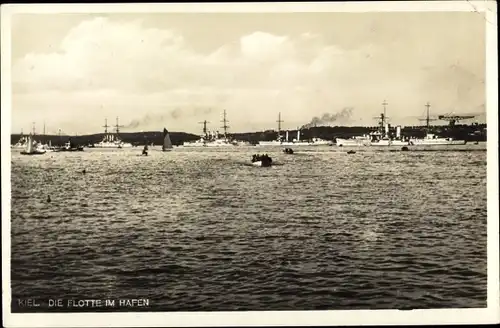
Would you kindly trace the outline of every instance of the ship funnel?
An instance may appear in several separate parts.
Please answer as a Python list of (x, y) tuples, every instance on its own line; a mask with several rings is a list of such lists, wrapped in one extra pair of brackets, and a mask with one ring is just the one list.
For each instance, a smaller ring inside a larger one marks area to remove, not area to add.
[(396, 138), (401, 138), (401, 126), (397, 126), (396, 129)]
[(289, 140), (289, 133), (290, 132), (286, 131), (286, 138), (285, 136), (287, 143)]
[(300, 130), (298, 130), (297, 133), (297, 141), (300, 141)]

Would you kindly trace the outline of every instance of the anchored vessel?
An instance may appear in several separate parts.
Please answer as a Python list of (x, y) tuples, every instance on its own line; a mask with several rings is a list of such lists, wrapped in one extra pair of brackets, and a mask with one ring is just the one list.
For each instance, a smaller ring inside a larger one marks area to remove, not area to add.
[(22, 149), (26, 148), (28, 141), (28, 136), (23, 136), (21, 133), (21, 136), (17, 143), (13, 145), (11, 145), (11, 148), (16, 149)]
[(290, 141), (289, 138), (289, 131), (285, 131), (285, 138), (281, 134), (281, 123), (283, 122), (281, 119), (281, 113), (279, 113), (277, 122), (278, 124), (277, 139), (272, 141), (260, 141), (258, 146), (314, 146), (327, 145), (331, 145), (334, 143), (331, 141), (318, 138), (313, 138), (309, 140), (301, 140), (301, 131), (299, 128), (297, 131), (297, 138)]
[[(26, 146), (27, 148), (29, 142), (33, 143), (34, 147), (36, 148), (45, 149), (46, 147), (47, 146), (41, 144), (41, 143), (34, 140), (34, 136), (36, 135), (35, 122), (33, 122), (33, 126), (32, 131), (29, 135), (25, 136), (24, 137), (22, 129), (21, 132), (20, 138), (16, 144), (12, 145), (11, 146), (12, 149), (26, 149)], [(44, 123), (44, 128), (43, 135), (45, 135), (45, 125)]]
[(224, 132), (221, 136), (218, 131), (207, 131), (207, 125), (208, 121), (199, 122), (203, 125), (203, 133), (198, 140), (191, 142), (184, 142), (182, 147), (225, 147), (244, 146), (250, 144), (247, 142), (234, 140), (228, 136), (227, 129), (228, 131), (229, 126), (227, 125), (228, 121), (226, 118), (226, 112), (224, 109), (223, 114), (223, 120), (222, 120)]
[(424, 138), (412, 139), (409, 142), (410, 145), (419, 146), (441, 145), (464, 145), (468, 142), (465, 140), (456, 140), (452, 138), (445, 138), (436, 136), (435, 134), (427, 133), (425, 137)]
[[(430, 122), (437, 119), (431, 119), (429, 113), (430, 115), (430, 104), (429, 102), (425, 105), (427, 109), (427, 116), (424, 120), (426, 121), (426, 134), (424, 138), (414, 138), (410, 139), (409, 144), (412, 145), (419, 146), (442, 145), (463, 145), (468, 142), (465, 140), (457, 140), (450, 138), (440, 137), (434, 134), (429, 133), (430, 129)], [(464, 116), (465, 118), (469, 118), (474, 116)]]
[(67, 142), (66, 142), (64, 146), (57, 150), (55, 151), (82, 151), (84, 150), (83, 146), (79, 146), (73, 143), (71, 139)]
[(27, 135), (26, 147), (24, 151), (21, 151), (21, 154), (24, 155), (39, 155), (44, 154), (47, 152), (39, 147), (38, 148), (38, 143), (34, 141), (33, 140), (31, 135), (29, 135), (28, 137)]
[[(434, 134), (430, 133), (430, 121), (436, 120), (430, 118), (429, 113), (430, 104), (426, 103), (427, 111), (427, 118), (425, 119), (426, 123), (426, 135), (422, 138), (404, 138), (401, 134), (401, 126), (396, 126), (396, 137), (392, 138), (389, 133), (390, 125), (386, 122), (387, 118), (385, 114), (387, 104), (384, 100), (384, 113), (380, 114), (379, 128), (378, 130), (367, 135), (359, 136), (349, 139), (337, 138), (337, 146), (406, 146), (410, 145), (419, 146), (446, 145), (463, 145), (468, 142), (465, 140), (456, 140), (452, 138), (444, 137), (440, 137)], [(470, 118), (474, 116), (450, 116), (442, 115), (439, 119), (448, 119), (454, 123), (457, 119)]]
[(396, 126), (396, 135), (393, 139), (390, 135), (390, 126), (387, 122), (386, 107), (388, 104), (385, 100), (382, 104), (385, 111), (379, 115), (379, 126), (377, 130), (366, 135), (353, 137), (352, 139), (337, 138), (336, 141), (337, 146), (405, 146), (409, 144), (409, 140), (404, 138), (401, 134), (401, 126)]
[(123, 142), (119, 137), (120, 126), (118, 122), (118, 117), (116, 118), (115, 133), (108, 133), (108, 127), (107, 123), (107, 119), (105, 119), (105, 124), (103, 127), (105, 128), (103, 140), (102, 141), (98, 143), (93, 145), (94, 148), (127, 148), (132, 147), (132, 144), (130, 143)]

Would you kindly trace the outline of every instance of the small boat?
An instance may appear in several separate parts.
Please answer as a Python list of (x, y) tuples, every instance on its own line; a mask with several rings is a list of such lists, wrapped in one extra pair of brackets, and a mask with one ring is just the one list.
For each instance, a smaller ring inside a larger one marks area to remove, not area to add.
[(294, 153), (293, 149), (289, 148), (286, 148), (282, 151), (286, 154), (292, 154)]
[(272, 164), (272, 158), (267, 155), (268, 154), (262, 155), (256, 155), (255, 153), (252, 157), (252, 164), (253, 166), (264, 167), (270, 167)]
[(25, 151), (21, 151), (21, 154), (24, 155), (39, 155), (47, 153), (45, 152), (47, 151), (38, 147), (35, 147), (34, 142), (31, 135), (30, 134), (27, 138), (26, 147)]
[(409, 148), (405, 146), (404, 145), (401, 149), (401, 151), (409, 151)]
[(84, 151), (84, 150), (83, 146), (77, 146), (70, 140), (65, 144), (66, 145), (62, 147), (57, 151)]
[(162, 151), (172, 151), (173, 147), (169, 134), (168, 130), (165, 128), (164, 127), (163, 134), (163, 140)]
[(148, 146), (149, 145), (145, 144), (142, 152), (142, 156), (148, 156)]
[(357, 152), (353, 150), (349, 150), (348, 152), (347, 150), (347, 154), (354, 154)]

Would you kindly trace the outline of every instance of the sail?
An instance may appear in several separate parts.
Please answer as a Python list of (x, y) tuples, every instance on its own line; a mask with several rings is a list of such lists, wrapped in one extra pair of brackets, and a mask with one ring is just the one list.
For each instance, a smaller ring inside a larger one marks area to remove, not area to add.
[(168, 132), (164, 127), (163, 135), (164, 137), (162, 149), (163, 151), (168, 150), (173, 148), (170, 137)]
[(27, 139), (27, 143), (26, 152), (28, 153), (32, 153), (33, 151), (33, 141), (30, 135)]

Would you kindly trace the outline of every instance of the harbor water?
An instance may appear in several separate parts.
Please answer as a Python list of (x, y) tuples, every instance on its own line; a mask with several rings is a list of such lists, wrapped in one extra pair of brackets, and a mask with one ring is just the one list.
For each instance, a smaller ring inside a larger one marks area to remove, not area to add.
[[(149, 299), (149, 306), (133, 311), (194, 311), (352, 309), (464, 308), (486, 307), (487, 277), (486, 151), (484, 145), (468, 145), (424, 151), (391, 151), (362, 146), (353, 155), (338, 147), (296, 148), (293, 155), (283, 154), (279, 148), (241, 147), (225, 152), (221, 149), (175, 149), (169, 152), (152, 149), (147, 157), (139, 156), (143, 148), (107, 150), (87, 149), (83, 152), (48, 153), (40, 156), (23, 156), (12, 150), (11, 267), (13, 311), (58, 311), (42, 305), (49, 299)], [(249, 166), (252, 154), (266, 151), (277, 165), (268, 169)], [(15, 300), (26, 298), (36, 299), (42, 306), (35, 309), (21, 308)], [(105, 310), (127, 311), (129, 307)]]

